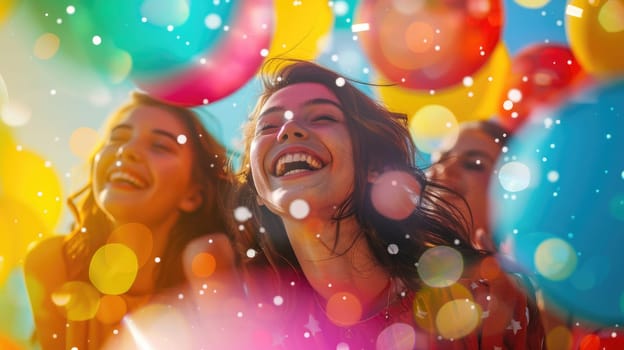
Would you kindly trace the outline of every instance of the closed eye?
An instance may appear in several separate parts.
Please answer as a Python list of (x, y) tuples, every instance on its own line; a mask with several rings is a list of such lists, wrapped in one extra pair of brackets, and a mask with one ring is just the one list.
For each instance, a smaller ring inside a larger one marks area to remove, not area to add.
[(257, 129), (257, 133), (261, 133), (277, 129), (277, 125), (271, 124), (262, 124), (264, 125), (260, 125)]
[(481, 157), (477, 156), (468, 156), (462, 158), (462, 164), (463, 168), (469, 171), (480, 172), (487, 172), (491, 171), (492, 165), (492, 161), (488, 158)]
[(331, 122), (337, 121), (336, 118), (333, 117), (329, 115), (320, 115), (322, 116), (318, 116), (313, 119), (315, 121), (333, 121)]

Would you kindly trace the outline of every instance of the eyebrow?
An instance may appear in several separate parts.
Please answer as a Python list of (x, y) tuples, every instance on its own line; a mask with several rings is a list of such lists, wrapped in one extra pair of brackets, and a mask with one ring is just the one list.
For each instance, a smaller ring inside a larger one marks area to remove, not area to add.
[[(160, 129), (154, 128), (156, 129), (152, 129), (152, 133), (155, 134), (159, 135), (164, 136), (172, 140), (181, 147), (177, 140), (177, 136), (170, 132), (162, 129)], [(125, 124), (119, 124), (112, 128), (110, 133), (112, 133), (117, 130), (122, 129), (130, 130), (133, 128), (131, 125)]]
[[(342, 106), (338, 103), (332, 100), (324, 98), (317, 98), (310, 100), (306, 101), (303, 105), (305, 107), (316, 105), (327, 104), (332, 105), (341, 110), (342, 110)], [(259, 115), (258, 119), (260, 119), (266, 115), (276, 112), (284, 111), (288, 110), (282, 106), (274, 106), (269, 108)]]

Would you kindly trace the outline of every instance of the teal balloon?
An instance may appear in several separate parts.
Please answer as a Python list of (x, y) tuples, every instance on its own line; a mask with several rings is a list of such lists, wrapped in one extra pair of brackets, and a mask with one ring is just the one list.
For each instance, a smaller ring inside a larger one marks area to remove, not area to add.
[(99, 45), (92, 45), (93, 36), (105, 34), (97, 28), (92, 11), (87, 0), (77, 0), (73, 2), (74, 13), (68, 13), (68, 3), (54, 0), (24, 0), (24, 6), (27, 10), (28, 16), (34, 26), (33, 32), (38, 36), (44, 33), (50, 33), (56, 35), (60, 41), (60, 46), (57, 56), (67, 58), (79, 64), (104, 70), (116, 53), (116, 48), (111, 41), (105, 40)]
[[(237, 1), (148, 0), (75, 0), (70, 3), (53, 0), (24, 0), (30, 16), (41, 31), (57, 35), (61, 41), (60, 54), (73, 60), (100, 71), (106, 72), (119, 61), (120, 53), (130, 55), (132, 66), (130, 74), (135, 77), (142, 77), (165, 74), (176, 70), (206, 54), (214, 47), (226, 30), (236, 12)], [(101, 39), (101, 43), (95, 45), (92, 40), (96, 36)], [(71, 5), (72, 11), (68, 10)]]
[[(492, 226), (495, 239), (505, 254), (526, 272), (534, 275), (537, 283), (550, 303), (566, 310), (577, 318), (593, 324), (612, 325), (624, 321), (624, 279), (621, 272), (624, 267), (624, 164), (624, 79), (588, 89), (578, 96), (571, 96), (568, 102), (559, 109), (535, 115), (514, 135), (508, 146), (508, 152), (497, 162), (498, 176), (491, 181), (490, 191)], [(519, 172), (505, 173), (505, 166), (513, 161), (528, 168), (529, 178)], [(527, 188), (504, 186), (510, 181), (529, 184)]]
[(129, 53), (133, 61), (132, 75), (137, 76), (166, 73), (186, 64), (203, 53), (209, 52), (229, 25), (236, 6), (237, 1), (202, 1), (180, 0), (109, 0), (103, 1), (91, 0), (89, 6), (93, 11), (95, 24), (106, 36), (103, 40), (109, 39), (119, 48)]

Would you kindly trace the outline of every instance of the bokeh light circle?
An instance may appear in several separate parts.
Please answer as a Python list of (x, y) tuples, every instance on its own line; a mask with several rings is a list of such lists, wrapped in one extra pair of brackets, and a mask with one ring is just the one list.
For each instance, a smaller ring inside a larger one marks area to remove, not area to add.
[(430, 248), (423, 253), (418, 262), (418, 272), (422, 281), (429, 286), (434, 287), (447, 287), (457, 282), (464, 270), (464, 265), (463, 258), (459, 252), (451, 247), (439, 246)]
[(196, 277), (203, 278), (211, 276), (215, 271), (217, 266), (217, 262), (215, 258), (212, 254), (205, 252), (197, 254), (193, 257), (192, 262), (191, 268), (194, 276)]
[(535, 265), (539, 273), (546, 278), (557, 281), (568, 278), (575, 270), (577, 262), (576, 250), (567, 242), (558, 238), (550, 238), (539, 244), (535, 252)]
[(53, 303), (65, 310), (67, 319), (71, 321), (82, 321), (94, 318), (98, 310), (100, 301), (100, 295), (94, 287), (88, 283), (80, 281), (70, 281), (65, 283), (58, 289), (54, 291), (51, 296)]
[(126, 247), (131, 249), (136, 256), (139, 268), (143, 266), (149, 261), (152, 254), (153, 244), (153, 233), (146, 225), (139, 223), (126, 223), (113, 230), (108, 238), (107, 243), (111, 244), (116, 243), (122, 244)]
[(329, 319), (338, 326), (347, 327), (356, 324), (361, 319), (363, 308), (359, 299), (353, 294), (346, 292), (338, 292), (328, 298), (326, 306), (326, 312)]
[(446, 303), (439, 309), (435, 319), (437, 329), (440, 335), (445, 338), (457, 340), (473, 332), (479, 325), (482, 313), (481, 307), (476, 303), (470, 300), (455, 299)]
[(430, 153), (439, 149), (445, 139), (456, 138), (459, 132), (458, 122), (452, 111), (445, 107), (440, 105), (427, 105), (418, 110), (409, 120), (409, 126), (412, 137), (419, 150), (426, 153)]
[(88, 160), (97, 143), (99, 136), (98, 132), (95, 129), (87, 127), (79, 127), (73, 131), (70, 137), (69, 144), (70, 149), (73, 154), (77, 156), (83, 160)]
[(100, 299), (99, 307), (95, 316), (99, 321), (105, 324), (114, 324), (120, 322), (128, 310), (128, 306), (125, 300), (121, 296), (115, 295), (103, 295)]
[(410, 174), (400, 171), (389, 171), (380, 175), (373, 183), (371, 191), (371, 199), (373, 206), (378, 213), (390, 219), (397, 220), (401, 220), (405, 219), (411, 215), (419, 204), (421, 189), (420, 183)]
[(376, 349), (406, 350), (414, 349), (417, 341), (416, 332), (412, 326), (405, 323), (397, 322), (390, 325), (381, 331), (377, 337), (376, 344)]
[(101, 292), (105, 294), (116, 295), (122, 294), (128, 291), (134, 282), (138, 271), (138, 262), (137, 257), (133, 250), (123, 244), (116, 243), (108, 244), (101, 247), (94, 253), (89, 266), (89, 278), (92, 284)]

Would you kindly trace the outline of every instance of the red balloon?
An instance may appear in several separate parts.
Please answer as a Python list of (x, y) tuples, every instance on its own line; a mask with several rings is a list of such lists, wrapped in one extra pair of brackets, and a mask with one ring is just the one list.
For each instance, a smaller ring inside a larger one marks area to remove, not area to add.
[(174, 73), (156, 78), (135, 79), (135, 83), (153, 97), (178, 105), (191, 107), (214, 102), (232, 94), (250, 80), (255, 74), (264, 60), (261, 50), (268, 50), (272, 36), (273, 20), (274, 13), (271, 0), (242, 0), (234, 21), (223, 34), (219, 41), (208, 53), (197, 59), (189, 66)]
[(588, 84), (588, 75), (578, 63), (571, 50), (567, 46), (558, 44), (538, 44), (526, 48), (512, 58), (511, 71), (502, 96), (499, 107), (499, 116), (501, 123), (511, 130), (515, 130), (526, 120), (528, 116), (541, 109), (548, 108), (554, 108), (568, 96)]
[(464, 77), (472, 75), (486, 63), (500, 39), (502, 22), (502, 8), (500, 0), (465, 1), (451, 0), (433, 0), (423, 1), (401, 0), (363, 0), (359, 9), (359, 24), (368, 24), (368, 30), (364, 30), (359, 33), (364, 50), (377, 70), (393, 82), (403, 82), (405, 87), (425, 90), (443, 88), (460, 83)]

